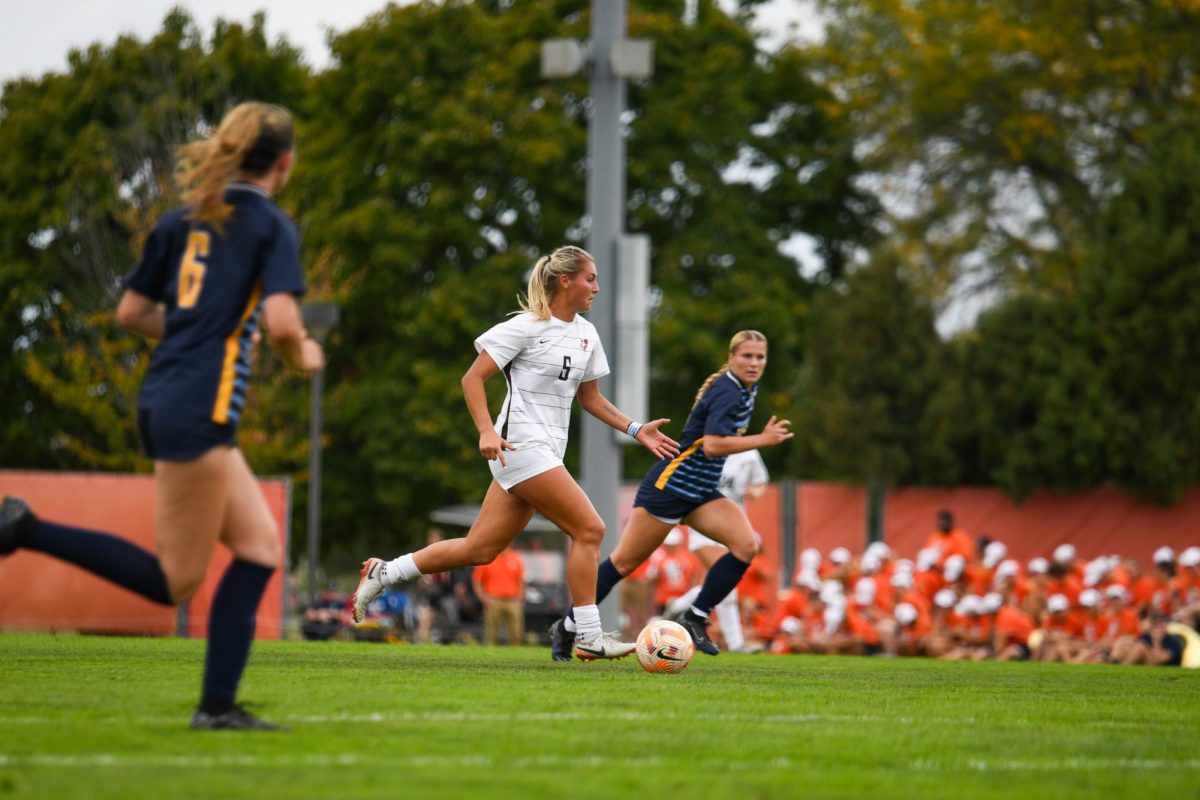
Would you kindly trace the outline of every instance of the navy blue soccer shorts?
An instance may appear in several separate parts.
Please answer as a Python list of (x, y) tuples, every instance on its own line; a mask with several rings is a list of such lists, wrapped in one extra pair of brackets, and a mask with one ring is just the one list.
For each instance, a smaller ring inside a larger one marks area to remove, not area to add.
[(231, 425), (216, 423), (210, 419), (178, 414), (167, 410), (138, 408), (138, 431), (143, 453), (151, 459), (182, 462), (196, 459), (215, 447), (236, 445), (235, 428)]
[(656, 488), (653, 484), (643, 482), (639, 487), (634, 502), (634, 507), (642, 507), (653, 517), (666, 524), (678, 524), (689, 514), (700, 506), (725, 497), (721, 492), (715, 490), (697, 500), (688, 499), (669, 491)]

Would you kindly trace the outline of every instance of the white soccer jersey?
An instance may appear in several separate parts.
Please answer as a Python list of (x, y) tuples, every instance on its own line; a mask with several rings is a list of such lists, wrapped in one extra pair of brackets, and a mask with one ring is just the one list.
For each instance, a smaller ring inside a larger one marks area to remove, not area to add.
[(724, 495), (738, 504), (742, 505), (747, 489), (752, 486), (769, 482), (769, 474), (758, 449), (729, 454), (723, 466), (718, 488)]
[(595, 327), (579, 314), (570, 323), (558, 319), (538, 320), (530, 313), (522, 313), (488, 330), (475, 341), (476, 352), (487, 352), (507, 378), (508, 394), (494, 424), (500, 436), (516, 447), (538, 443), (546, 444), (561, 460), (567, 447), (571, 407), (580, 383), (597, 379), (608, 374), (610, 369)]

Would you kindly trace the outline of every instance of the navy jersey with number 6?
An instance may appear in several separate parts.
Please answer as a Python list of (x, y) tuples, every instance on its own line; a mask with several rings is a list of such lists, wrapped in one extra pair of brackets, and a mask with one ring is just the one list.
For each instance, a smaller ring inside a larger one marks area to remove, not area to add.
[(672, 459), (662, 459), (651, 468), (643, 479), (642, 486), (667, 491), (692, 502), (701, 502), (709, 498), (718, 488), (726, 456), (710, 457), (703, 453), (704, 436), (733, 436), (745, 434), (754, 408), (758, 386), (745, 387), (729, 370), (710, 386), (690, 413), (680, 438), (680, 454)]
[(262, 298), (277, 293), (302, 294), (305, 289), (299, 254), (299, 240), (294, 224), (259, 187), (235, 182), (225, 192), (225, 201), (235, 207), (232, 218), (226, 222), (223, 233), (186, 219), (187, 209), (177, 209), (162, 216), (146, 242), (141, 263), (123, 279), (124, 287), (166, 306), (166, 334), (155, 349), (139, 396), (138, 409), (171, 416), (178, 421), (196, 420), (235, 428), (243, 410), (250, 372), (251, 341), (259, 326)]

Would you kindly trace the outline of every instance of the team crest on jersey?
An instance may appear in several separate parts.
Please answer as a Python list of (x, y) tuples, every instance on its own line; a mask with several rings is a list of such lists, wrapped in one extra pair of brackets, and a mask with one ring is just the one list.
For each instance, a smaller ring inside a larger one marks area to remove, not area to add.
[(581, 349), (585, 351), (588, 349), (589, 344), (589, 340), (585, 339), (581, 339)]

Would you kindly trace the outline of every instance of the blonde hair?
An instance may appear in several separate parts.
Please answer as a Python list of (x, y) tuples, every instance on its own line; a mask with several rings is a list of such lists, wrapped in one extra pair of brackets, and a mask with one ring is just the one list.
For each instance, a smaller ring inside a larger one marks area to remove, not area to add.
[(704, 381), (696, 395), (693, 406), (699, 403), (705, 393), (711, 385), (731, 368), (731, 358), (743, 344), (749, 341), (762, 342), (766, 346), (767, 340), (765, 335), (755, 330), (744, 330), (736, 333), (730, 340), (728, 353), (730, 357), (721, 368), (712, 374)]
[(518, 296), (518, 303), (522, 311), (532, 313), (539, 320), (549, 319), (551, 315), (550, 302), (557, 288), (557, 280), (560, 276), (577, 274), (589, 264), (594, 264), (594, 259), (587, 251), (575, 246), (566, 246), (557, 249), (548, 256), (543, 256), (535, 263), (529, 280), (525, 297)]
[(220, 231), (233, 212), (233, 207), (224, 201), (224, 192), (229, 183), (241, 172), (260, 177), (269, 172), (282, 154), (293, 148), (293, 127), (292, 114), (282, 107), (258, 102), (244, 102), (231, 109), (224, 117), (214, 134), (208, 138), (188, 143), (178, 149), (176, 179), (185, 204), (191, 207), (189, 219), (209, 224)]

